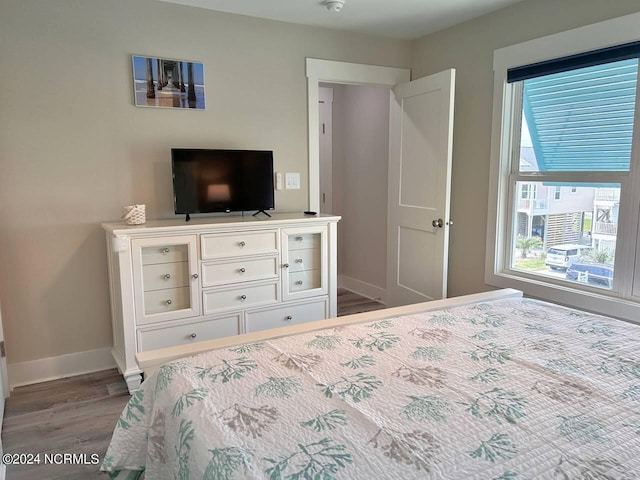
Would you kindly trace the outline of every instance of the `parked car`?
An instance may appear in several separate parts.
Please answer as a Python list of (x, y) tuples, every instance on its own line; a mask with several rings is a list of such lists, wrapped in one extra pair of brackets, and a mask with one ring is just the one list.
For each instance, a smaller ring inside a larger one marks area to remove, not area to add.
[(561, 269), (565, 270), (570, 266), (577, 261), (589, 251), (592, 250), (590, 246), (574, 244), (561, 244), (549, 248), (547, 251), (545, 263), (552, 269)]
[(566, 272), (566, 278), (570, 280), (586, 283), (601, 287), (612, 289), (614, 269), (613, 265), (600, 263), (578, 261), (569, 266)]

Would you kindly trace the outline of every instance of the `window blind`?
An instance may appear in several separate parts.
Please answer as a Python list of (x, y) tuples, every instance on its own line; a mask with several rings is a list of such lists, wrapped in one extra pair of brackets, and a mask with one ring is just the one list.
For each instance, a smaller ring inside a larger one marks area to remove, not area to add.
[(557, 73), (598, 65), (605, 63), (630, 59), (640, 57), (640, 41), (628, 43), (573, 55), (508, 69), (507, 74), (507, 82), (511, 83), (541, 76)]

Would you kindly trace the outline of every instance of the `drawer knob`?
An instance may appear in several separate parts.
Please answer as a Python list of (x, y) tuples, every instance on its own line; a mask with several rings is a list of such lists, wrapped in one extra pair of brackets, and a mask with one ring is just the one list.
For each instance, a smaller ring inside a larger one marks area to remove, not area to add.
[(243, 267), (239, 269), (240, 274), (241, 273), (245, 273), (246, 271), (247, 270)]
[(302, 236), (297, 236), (295, 239), (295, 240), (300, 242), (301, 240), (302, 242), (303, 238)]
[(167, 299), (165, 303), (168, 305), (171, 305), (172, 304), (172, 300), (171, 299)]
[(290, 315), (289, 315), (285, 317), (285, 321), (290, 321), (294, 318)]
[(200, 276), (196, 273), (192, 275), (192, 278), (196, 279)]
[(172, 277), (171, 276), (170, 274), (166, 274), (162, 277), (166, 280), (168, 280)]
[(303, 259), (301, 258), (299, 258), (295, 260), (297, 264), (298, 263), (303, 263)]
[(247, 296), (243, 294), (243, 295), (240, 296), (241, 301), (242, 300), (246, 300)]
[(294, 283), (297, 285), (302, 285), (303, 283), (303, 281), (301, 280), (297, 281)]
[(289, 268), (289, 265), (290, 264), (286, 263), (282, 265), (284, 269), (285, 267), (285, 269)]
[(163, 250), (162, 248), (162, 253), (164, 254), (168, 254), (170, 251), (170, 249), (168, 248), (164, 248)]
[(189, 335), (189, 336), (191, 339), (195, 339), (197, 336), (198, 335), (194, 332)]
[(240, 243), (239, 241), (239, 246), (242, 247), (243, 247), (247, 244), (243, 241), (241, 241)]

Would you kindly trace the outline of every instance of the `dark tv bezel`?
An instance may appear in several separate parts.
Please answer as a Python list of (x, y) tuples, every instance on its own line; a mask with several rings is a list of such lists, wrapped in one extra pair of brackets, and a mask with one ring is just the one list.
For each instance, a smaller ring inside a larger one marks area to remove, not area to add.
[[(270, 211), (275, 210), (275, 188), (274, 175), (273, 154), (273, 150), (259, 150), (237, 149), (215, 149), (193, 148), (171, 148), (172, 183), (174, 211), (175, 215), (184, 215), (218, 213), (246, 212), (255, 211)], [(176, 161), (174, 151), (187, 152), (221, 152), (236, 153), (251, 152), (270, 153), (270, 181), (272, 206), (268, 207), (254, 208), (248, 208), (240, 210), (224, 209), (219, 209), (202, 211), (200, 208), (196, 211), (178, 211), (177, 206), (176, 190), (175, 185), (175, 165)]]

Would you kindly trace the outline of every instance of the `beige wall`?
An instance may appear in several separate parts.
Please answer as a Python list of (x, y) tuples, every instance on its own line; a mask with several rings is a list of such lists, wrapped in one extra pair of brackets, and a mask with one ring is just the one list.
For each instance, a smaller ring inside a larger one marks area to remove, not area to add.
[[(146, 203), (148, 219), (172, 216), (170, 147), (202, 147), (274, 149), (276, 171), (301, 172), (303, 189), (276, 192), (277, 211), (300, 211), (307, 208), (307, 135), (305, 57), (311, 57), (408, 68), (411, 43), (230, 15), (148, 0), (3, 0), (0, 6), (0, 212), (0, 288), (9, 362), (13, 363), (111, 346), (111, 335), (105, 245), (99, 222), (119, 219), (121, 205)], [(205, 68), (207, 110), (203, 112), (133, 107), (130, 54), (139, 54), (203, 61)]]
[(449, 295), (455, 296), (489, 289), (484, 283), (484, 265), (486, 234), (491, 126), (493, 94), (493, 50), (557, 32), (640, 11), (639, 0), (527, 0), (513, 6), (431, 35), (414, 42), (412, 56), (412, 78), (417, 78), (449, 68), (457, 69), (456, 84), (451, 215), (455, 222), (450, 238), (449, 265)]
[(339, 229), (338, 258), (339, 274), (384, 289), (386, 289), (387, 207), (389, 118), (389, 89), (380, 87), (342, 85), (333, 85), (334, 92), (333, 101), (333, 213), (342, 216)]

